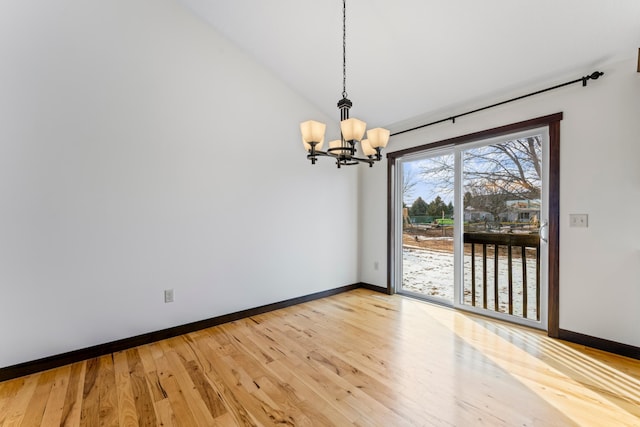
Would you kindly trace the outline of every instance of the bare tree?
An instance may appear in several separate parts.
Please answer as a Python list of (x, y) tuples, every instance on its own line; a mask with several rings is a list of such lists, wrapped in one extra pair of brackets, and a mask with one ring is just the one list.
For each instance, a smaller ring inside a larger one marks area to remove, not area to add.
[(464, 151), (464, 180), (465, 190), (480, 194), (502, 194), (506, 196), (524, 199), (536, 199), (540, 197), (541, 175), (541, 140), (538, 136), (509, 141), (504, 143), (469, 149)]
[[(533, 200), (540, 199), (542, 150), (540, 136), (533, 136), (496, 144), (466, 149), (463, 153), (463, 187), (465, 205), (491, 212), (495, 217), (504, 212), (507, 200)], [(442, 194), (452, 193), (454, 186), (454, 156), (438, 156), (422, 161), (420, 165), (420, 177), (431, 182), (436, 191)]]
[(419, 161), (419, 175), (421, 180), (427, 180), (432, 194), (425, 195), (429, 198), (434, 198), (437, 196), (444, 196), (451, 199), (454, 189), (454, 164), (455, 160), (453, 155), (442, 155)]
[(415, 190), (418, 183), (418, 172), (414, 169), (408, 169), (404, 174), (403, 178), (401, 192), (402, 190), (402, 198), (403, 202), (404, 202), (412, 198)]

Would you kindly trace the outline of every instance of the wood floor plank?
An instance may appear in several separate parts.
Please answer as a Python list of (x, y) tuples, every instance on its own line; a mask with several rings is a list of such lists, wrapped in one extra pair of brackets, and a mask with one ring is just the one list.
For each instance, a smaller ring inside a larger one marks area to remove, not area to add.
[(115, 386), (117, 390), (118, 412), (118, 424), (122, 426), (130, 427), (139, 425), (135, 400), (136, 400), (132, 387), (131, 382), (128, 362), (126, 353), (121, 351), (113, 354), (114, 366)]
[(220, 396), (212, 386), (201, 370), (198, 363), (193, 360), (187, 362), (186, 369), (200, 397), (207, 407), (207, 408), (214, 419), (221, 417), (227, 413), (228, 411), (223, 401)]
[(112, 354), (99, 358), (99, 367), (100, 367), (98, 380), (99, 388), (99, 418), (101, 426), (116, 427), (119, 425), (119, 411), (118, 398), (115, 380), (114, 358)]
[(61, 425), (66, 427), (69, 426), (76, 426), (80, 424), (81, 412), (83, 401), (83, 390), (84, 378), (86, 370), (86, 362), (71, 364), (69, 379), (65, 397), (65, 401), (61, 418)]
[(41, 374), (36, 374), (26, 377), (22, 386), (16, 393), (12, 400), (11, 404), (7, 410), (2, 425), (5, 427), (21, 426), (22, 421), (26, 416), (28, 405), (36, 390)]
[(185, 366), (187, 360), (172, 349), (167, 349), (165, 352), (166, 358), (171, 367), (171, 372), (177, 383), (180, 388), (180, 392), (185, 398), (187, 405), (198, 425), (204, 426), (213, 424), (213, 415), (210, 413), (206, 404), (198, 393), (196, 387), (191, 378)]
[(1, 382), (0, 385), (0, 426), (4, 425), (4, 423), (13, 403), (14, 398), (17, 394), (23, 387), (27, 378), (23, 376), (22, 378), (14, 379), (9, 381)]
[(350, 395), (350, 390), (339, 385), (334, 381), (318, 370), (310, 367), (305, 369), (292, 368), (292, 365), (287, 363), (283, 360), (276, 360), (269, 364), (269, 369), (277, 374), (282, 382), (292, 384), (298, 389), (308, 388), (318, 396), (314, 398), (308, 398), (298, 404), (308, 409), (309, 402), (325, 402), (320, 408), (319, 404), (317, 408), (326, 420), (328, 425), (345, 425), (353, 423), (364, 415), (364, 411), (358, 411), (358, 408), (350, 405), (344, 399)]
[(167, 392), (163, 388), (160, 381), (156, 360), (158, 358), (164, 357), (164, 353), (158, 343), (153, 345), (143, 346), (137, 348), (138, 352), (147, 381), (147, 384), (151, 393), (154, 404), (167, 399)]
[(51, 391), (53, 387), (55, 379), (57, 375), (57, 371), (46, 371), (41, 374), (35, 391), (28, 404), (28, 410), (21, 422), (21, 425), (32, 426), (42, 425), (43, 416), (48, 402), (51, 395)]
[(86, 364), (86, 369), (83, 386), (82, 406), (81, 409), (80, 426), (94, 426), (99, 425), (100, 416), (99, 405), (100, 390), (97, 383), (99, 374), (100, 362), (98, 357), (87, 361)]
[[(350, 382), (345, 380), (333, 369), (328, 369), (315, 361), (310, 353), (320, 350), (322, 346), (314, 346), (312, 340), (301, 343), (301, 336), (305, 336), (304, 331), (294, 328), (298, 332), (302, 333), (293, 337), (287, 334), (291, 331), (284, 332), (271, 327), (268, 332), (276, 342), (285, 343), (289, 350), (288, 357), (279, 361), (287, 365), (285, 369), (279, 369), (280, 374), (284, 376), (284, 370), (288, 370), (300, 378), (304, 378), (303, 382), (310, 384), (315, 392), (322, 393), (324, 389), (330, 391), (324, 395), (340, 415), (340, 421), (335, 425), (343, 425), (345, 420), (368, 420), (370, 425), (374, 425), (375, 418), (370, 419), (368, 414), (376, 413), (380, 416), (380, 405)], [(389, 425), (393, 425), (392, 420), (397, 423), (401, 421), (385, 408), (383, 412), (387, 415), (385, 418)], [(278, 361), (269, 363), (270, 369), (274, 370), (278, 369)], [(379, 407), (377, 412), (371, 409), (377, 406)], [(355, 399), (350, 398), (355, 395)]]
[(136, 412), (141, 425), (149, 426), (153, 426), (157, 424), (153, 402), (150, 391), (148, 386), (147, 379), (137, 348), (125, 351), (129, 369), (132, 392), (135, 398)]
[(512, 426), (640, 426), (640, 362), (549, 338), (540, 332), (398, 296), (389, 296), (361, 289), (235, 321), (196, 332), (22, 378), (0, 383), (0, 426), (34, 425), (211, 426), (412, 426), (469, 425)]
[[(228, 412), (228, 417), (220, 417), (223, 419), (233, 419), (233, 425), (244, 426), (251, 426), (264, 425), (257, 422), (247, 410), (247, 409), (233, 390), (231, 386), (226, 384), (215, 368), (224, 362), (221, 358), (229, 352), (224, 350), (227, 340), (226, 336), (217, 329), (218, 333), (212, 334), (213, 333), (198, 334), (199, 339), (194, 340), (192, 348), (197, 360), (200, 361), (200, 368), (220, 399), (224, 404)], [(216, 337), (222, 341), (222, 345), (217, 339), (213, 338)]]
[(71, 364), (52, 371), (56, 374), (54, 376), (49, 396), (41, 422), (41, 426), (57, 426), (62, 425), (61, 421), (65, 403), (66, 392), (68, 387), (71, 370)]
[[(334, 407), (330, 405), (323, 405), (320, 411), (305, 402), (318, 402), (323, 400), (315, 387), (311, 387), (294, 375), (290, 375), (292, 370), (298, 370), (304, 362), (295, 360), (291, 354), (286, 354), (284, 348), (276, 348), (287, 343), (276, 340), (272, 330), (263, 328), (255, 319), (252, 318), (242, 324), (247, 331), (235, 330), (236, 344), (242, 351), (238, 352), (245, 356), (235, 355), (235, 361), (246, 369), (250, 368), (249, 372), (255, 384), (269, 396), (275, 396), (274, 400), (284, 405), (285, 411), (292, 413), (291, 418), (296, 425), (305, 423), (309, 418), (298, 413), (298, 407), (305, 407), (314, 424), (331, 425), (345, 424), (345, 417)], [(288, 365), (285, 370), (280, 367), (284, 364)]]
[(168, 409), (170, 408), (170, 412), (174, 414), (175, 419), (178, 425), (191, 426), (199, 425), (188, 405), (187, 398), (176, 379), (173, 373), (173, 369), (169, 360), (165, 357), (163, 352), (163, 356), (156, 359), (156, 363), (158, 370), (158, 376), (161, 386), (167, 393), (167, 399), (156, 402), (156, 406), (162, 409), (163, 419), (170, 417)]
[(168, 427), (172, 427), (182, 425), (187, 425), (185, 419), (182, 419), (182, 424), (179, 423), (175, 413), (169, 399), (167, 398), (154, 403), (156, 410), (157, 420), (159, 426)]

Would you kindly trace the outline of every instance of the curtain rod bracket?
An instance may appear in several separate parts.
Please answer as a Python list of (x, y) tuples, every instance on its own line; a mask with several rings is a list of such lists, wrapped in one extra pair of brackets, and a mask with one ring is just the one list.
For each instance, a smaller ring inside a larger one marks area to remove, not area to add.
[(583, 87), (587, 86), (587, 81), (590, 79), (596, 80), (601, 76), (605, 74), (602, 72), (596, 71), (591, 74), (582, 78), (582, 85)]

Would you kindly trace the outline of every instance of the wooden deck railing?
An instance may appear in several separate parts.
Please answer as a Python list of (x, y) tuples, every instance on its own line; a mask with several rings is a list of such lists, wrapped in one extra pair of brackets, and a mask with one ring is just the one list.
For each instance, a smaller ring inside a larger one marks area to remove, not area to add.
[[(522, 318), (528, 318), (528, 280), (535, 279), (535, 294), (536, 320), (540, 320), (540, 243), (538, 234), (493, 233), (481, 232), (465, 232), (463, 241), (466, 249), (470, 246), (471, 260), (471, 305), (476, 306), (477, 285), (476, 274), (476, 246), (480, 245), (482, 249), (482, 302), (483, 308), (488, 309), (488, 286), (487, 267), (488, 263), (487, 256), (487, 249), (493, 247), (493, 259), (494, 267), (493, 288), (494, 310), (499, 312), (499, 273), (500, 253), (506, 253), (508, 276), (508, 313), (514, 315), (514, 285), (522, 286)], [(515, 255), (520, 255), (522, 267), (522, 284), (514, 284), (513, 275), (513, 269), (514, 247), (518, 248)], [(529, 258), (529, 262), (535, 262), (535, 278), (527, 278), (527, 248), (535, 248), (535, 260)], [(504, 254), (502, 258), (504, 263)]]

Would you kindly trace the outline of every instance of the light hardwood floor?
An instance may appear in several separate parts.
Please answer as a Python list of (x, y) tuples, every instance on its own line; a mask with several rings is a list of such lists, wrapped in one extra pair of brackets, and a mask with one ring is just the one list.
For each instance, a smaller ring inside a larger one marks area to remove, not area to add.
[(530, 426), (640, 426), (640, 362), (551, 339), (539, 332), (495, 322), (399, 296), (389, 296), (365, 290), (356, 290), (61, 368), (0, 383), (0, 425), (5, 426), (88, 426), (171, 425), (194, 426), (276, 425), (295, 426), (328, 425), (389, 426), (475, 426), (479, 425)]

